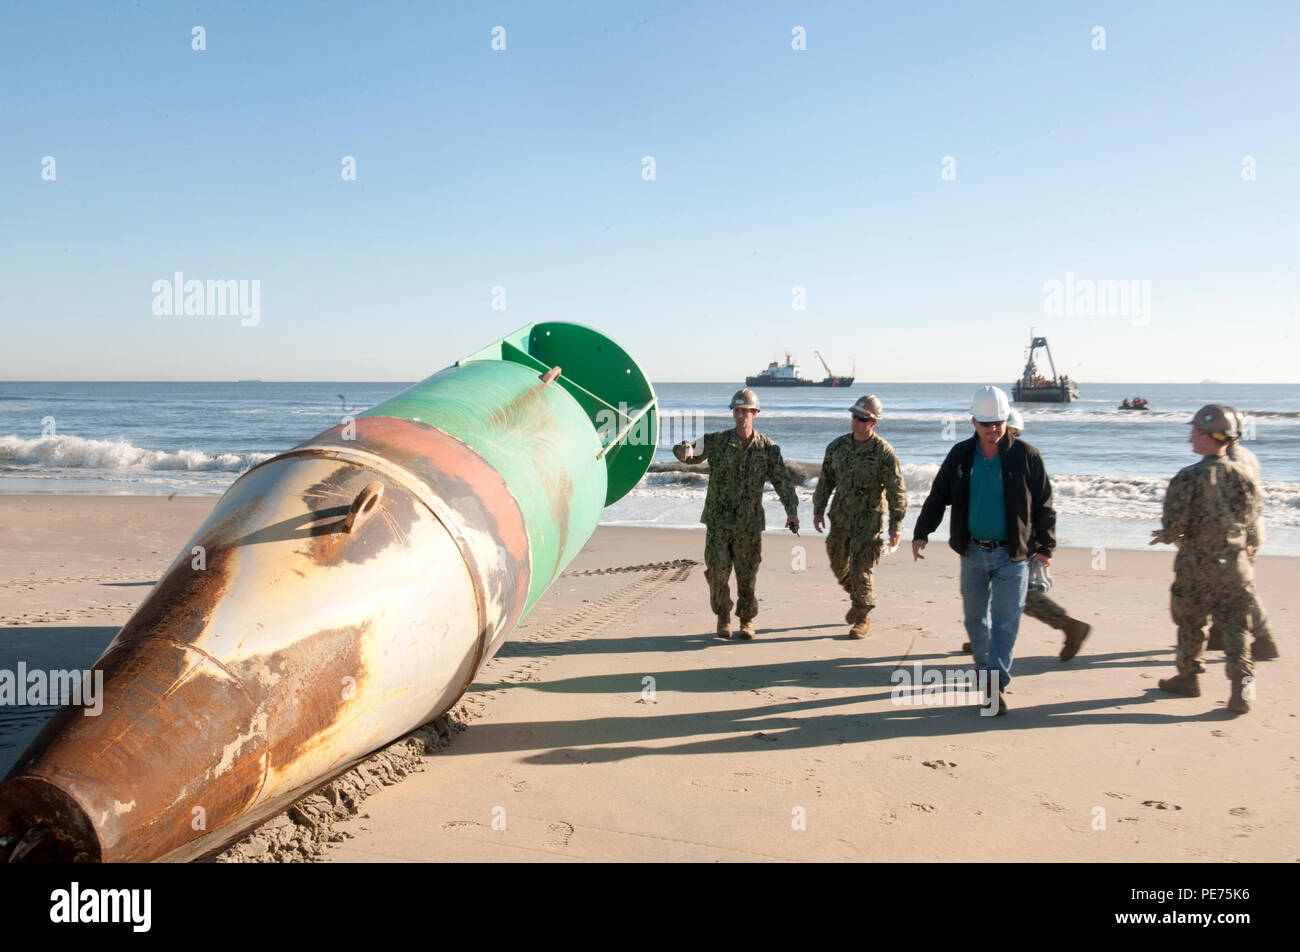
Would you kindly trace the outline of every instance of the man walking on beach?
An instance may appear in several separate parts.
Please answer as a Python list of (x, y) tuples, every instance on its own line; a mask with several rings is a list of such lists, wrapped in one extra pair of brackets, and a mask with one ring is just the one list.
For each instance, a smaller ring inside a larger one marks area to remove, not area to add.
[(1237, 421), (1220, 405), (1207, 405), (1194, 414), (1189, 442), (1202, 460), (1181, 470), (1171, 481), (1165, 496), (1162, 528), (1151, 541), (1177, 545), (1175, 580), (1171, 588), (1171, 613), (1177, 628), (1177, 676), (1157, 683), (1166, 692), (1193, 697), (1200, 696), (1198, 675), (1205, 670), (1200, 662), (1207, 622), (1212, 617), (1221, 627), (1231, 688), (1228, 709), (1237, 714), (1250, 711), (1244, 684), (1253, 677), (1253, 665), (1245, 649), (1246, 615), (1254, 603), (1253, 568), (1246, 552), (1249, 539), (1256, 538), (1261, 496), (1255, 479), (1226, 455), (1229, 444), (1238, 437)]
[(874, 432), (882, 413), (881, 402), (870, 394), (859, 399), (851, 409), (852, 431), (829, 443), (814, 496), (814, 529), (822, 533), (827, 502), (832, 496), (827, 550), (833, 573), (852, 601), (845, 621), (852, 625), (848, 636), (857, 640), (866, 636), (870, 627), (869, 613), (875, 605), (872, 573), (882, 554), (882, 494), (888, 498), (890, 546), (898, 546), (907, 500), (898, 458), (891, 445)]
[[(1046, 567), (1036, 571), (1031, 567), (1031, 576), (1025, 602), (1024, 614), (1064, 633), (1064, 643), (1059, 656), (1062, 662), (1069, 661), (1076, 655), (1091, 629), (1090, 625), (1069, 615), (1065, 609), (1045, 593), (1051, 586), (1051, 579)], [(1013, 438), (1019, 439), (1024, 428), (1023, 416), (1017, 408), (1010, 408), (1007, 423), (1007, 430)], [(963, 652), (971, 652), (971, 641), (963, 643)], [(1035, 587), (1035, 579), (1041, 572), (1041, 588)]]
[(1010, 405), (1004, 390), (989, 385), (976, 392), (971, 405), (975, 436), (952, 447), (936, 475), (917, 522), (912, 543), (914, 559), (921, 559), (929, 536), (941, 523), (946, 507), (952, 506), (949, 546), (961, 555), (961, 588), (964, 605), (964, 621), (977, 668), (987, 680), (985, 689), (990, 699), (995, 686), (998, 692), (997, 714), (1006, 714), (1005, 688), (1009, 682), (1018, 627), (1025, 602), (1030, 561), (1049, 567), (1055, 544), (1055, 513), (1052, 507), (1050, 482), (1039, 450), (1005, 432)]
[[(1251, 590), (1254, 600), (1247, 613), (1247, 624), (1254, 637), (1251, 647), (1252, 661), (1276, 660), (1279, 656), (1279, 650), (1271, 632), (1266, 613), (1259, 599), (1257, 589), (1252, 585)], [(1260, 492), (1262, 509), (1263, 496), (1260, 464), (1257, 456), (1242, 444), (1245, 422), (1241, 413), (1232, 407), (1223, 407), (1236, 423), (1238, 438), (1229, 442), (1226, 455), (1251, 476)], [(1259, 548), (1263, 542), (1264, 533), (1262, 519), (1248, 535), (1246, 553), (1253, 567)], [(1211, 626), (1206, 646), (1207, 650), (1224, 650), (1223, 632), (1216, 621)]]
[(761, 556), (761, 534), (766, 522), (761, 500), (765, 482), (770, 480), (787, 514), (786, 527), (798, 534), (797, 499), (779, 447), (767, 437), (753, 429), (753, 420), (759, 411), (759, 400), (751, 389), (738, 390), (729, 402), (736, 428), (703, 435), (698, 449), (687, 441), (674, 446), (674, 456), (684, 463), (695, 464), (708, 460), (710, 467), (706, 499), (701, 521), (706, 525), (705, 574), (710, 590), (711, 607), (717, 618), (717, 637), (731, 638), (729, 577), (734, 564), (737, 588), (736, 611), (741, 623), (739, 638), (748, 640), (754, 637), (753, 618), (759, 613), (754, 587)]

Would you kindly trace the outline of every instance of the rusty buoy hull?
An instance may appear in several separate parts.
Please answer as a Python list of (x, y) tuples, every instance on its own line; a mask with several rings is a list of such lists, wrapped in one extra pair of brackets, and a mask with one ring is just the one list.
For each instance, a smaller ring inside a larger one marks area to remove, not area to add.
[[(654, 393), (641, 375), (620, 382), (636, 402), (619, 398), (615, 427), (600, 427), (595, 417), (608, 403), (578, 374), (549, 371), (539, 339), (564, 338), (571, 366), (594, 339), (617, 347), (590, 329), (553, 323), (526, 328), (505, 340), (495, 363), (482, 351), (389, 401), (253, 468), (236, 481), (94, 666), (104, 677), (101, 714), (90, 718), (78, 707), (61, 707), (0, 785), (0, 848), (10, 859), (107, 862), (190, 858), (214, 849), (376, 750), (449, 709), (592, 530), (610, 495), (609, 478), (630, 479), (629, 449), (647, 466), (653, 446), (629, 446), (630, 419), (653, 417)], [(526, 435), (533, 459), (522, 461), (532, 478), (522, 487), (509, 447)], [(624, 459), (617, 474), (609, 466), (617, 454)]]

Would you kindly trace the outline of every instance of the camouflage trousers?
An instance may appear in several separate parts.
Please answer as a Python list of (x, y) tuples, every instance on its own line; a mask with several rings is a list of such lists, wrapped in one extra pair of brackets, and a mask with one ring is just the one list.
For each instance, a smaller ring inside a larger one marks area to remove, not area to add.
[(838, 582), (850, 596), (854, 622), (863, 620), (875, 605), (873, 586), (873, 571), (881, 557), (883, 541), (879, 535), (836, 527), (833, 523), (829, 530), (826, 545), (831, 568)]
[(1027, 593), (1024, 614), (1041, 622), (1055, 629), (1063, 630), (1066, 624), (1072, 620), (1068, 612), (1044, 593), (1030, 589)]
[[(1246, 625), (1248, 632), (1254, 635), (1255, 639), (1272, 640), (1272, 635), (1267, 615), (1258, 597), (1259, 596), (1252, 583), (1250, 591), (1252, 601), (1247, 610)], [(1211, 637), (1217, 636), (1222, 637), (1222, 629), (1217, 620), (1211, 625)]]
[(711, 607), (716, 616), (730, 615), (732, 604), (729, 586), (730, 575), (734, 565), (737, 587), (736, 614), (742, 622), (752, 620), (758, 613), (755, 585), (759, 565), (761, 561), (761, 531), (742, 531), (709, 526), (706, 531), (705, 550), (705, 578), (709, 587)]
[(1180, 548), (1175, 560), (1175, 580), (1171, 588), (1171, 614), (1177, 629), (1176, 663), (1179, 674), (1196, 675), (1205, 672), (1201, 660), (1206, 636), (1206, 626), (1212, 618), (1223, 634), (1227, 676), (1232, 679), (1253, 675), (1253, 666), (1246, 648), (1247, 616), (1257, 603), (1253, 583), (1253, 569), (1243, 551), (1222, 560)]

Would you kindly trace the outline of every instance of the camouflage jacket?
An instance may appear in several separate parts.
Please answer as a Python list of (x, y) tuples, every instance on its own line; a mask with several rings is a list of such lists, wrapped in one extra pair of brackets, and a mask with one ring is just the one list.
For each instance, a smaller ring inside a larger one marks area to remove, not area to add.
[(1259, 486), (1245, 469), (1224, 456), (1204, 456), (1200, 462), (1184, 468), (1171, 480), (1164, 501), (1162, 537), (1192, 555), (1226, 558), (1242, 550), (1256, 531), (1261, 503)]
[[(1229, 445), (1226, 456), (1249, 474), (1255, 482), (1260, 492), (1262, 510), (1262, 499), (1263, 495), (1260, 464), (1258, 458), (1252, 451), (1241, 445), (1240, 440), (1236, 440)], [(1252, 532), (1248, 530), (1247, 546), (1257, 550), (1264, 540), (1264, 530), (1261, 513), (1261, 521), (1257, 521)]]
[(889, 527), (891, 532), (900, 527), (907, 508), (907, 499), (898, 458), (891, 445), (875, 434), (868, 440), (856, 442), (850, 432), (834, 440), (828, 446), (813, 500), (814, 515), (820, 517), (825, 513), (827, 501), (831, 498), (830, 515), (831, 522), (852, 528), (863, 522), (875, 524), (867, 530), (878, 531), (880, 520), (878, 515), (884, 508), (884, 496), (888, 499)]
[(748, 447), (733, 429), (703, 435), (700, 443), (701, 447), (687, 464), (709, 461), (709, 476), (706, 499), (700, 521), (710, 526), (748, 531), (761, 531), (766, 525), (762, 502), (765, 481), (770, 480), (789, 518), (797, 518), (797, 498), (779, 447), (767, 437), (755, 430)]

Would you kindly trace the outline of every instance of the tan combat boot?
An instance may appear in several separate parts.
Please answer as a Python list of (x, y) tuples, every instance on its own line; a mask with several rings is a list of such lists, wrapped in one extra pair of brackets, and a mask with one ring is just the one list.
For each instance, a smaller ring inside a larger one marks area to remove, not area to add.
[(740, 629), (737, 637), (742, 640), (752, 640), (755, 634), (755, 630), (753, 625), (752, 620), (742, 620)]
[(868, 635), (870, 628), (870, 621), (869, 616), (864, 615), (851, 627), (848, 637), (851, 639), (863, 639)]
[(1174, 694), (1190, 697), (1199, 697), (1200, 693), (1198, 676), (1194, 674), (1185, 675), (1179, 674), (1172, 678), (1158, 681), (1158, 687), (1162, 690)]
[(1071, 660), (1078, 652), (1083, 642), (1091, 631), (1091, 625), (1072, 618), (1064, 624), (1065, 643), (1059, 655), (1060, 661), (1065, 662)]
[(1252, 660), (1259, 661), (1276, 660), (1279, 656), (1279, 650), (1271, 634), (1266, 634), (1255, 638), (1251, 646)]
[(1244, 690), (1243, 677), (1231, 678), (1231, 692), (1227, 707), (1231, 712), (1239, 714), (1249, 713), (1250, 706), (1244, 695)]
[(731, 639), (730, 617), (729, 614), (723, 615), (717, 615), (717, 629), (716, 633), (718, 638), (725, 639)]

